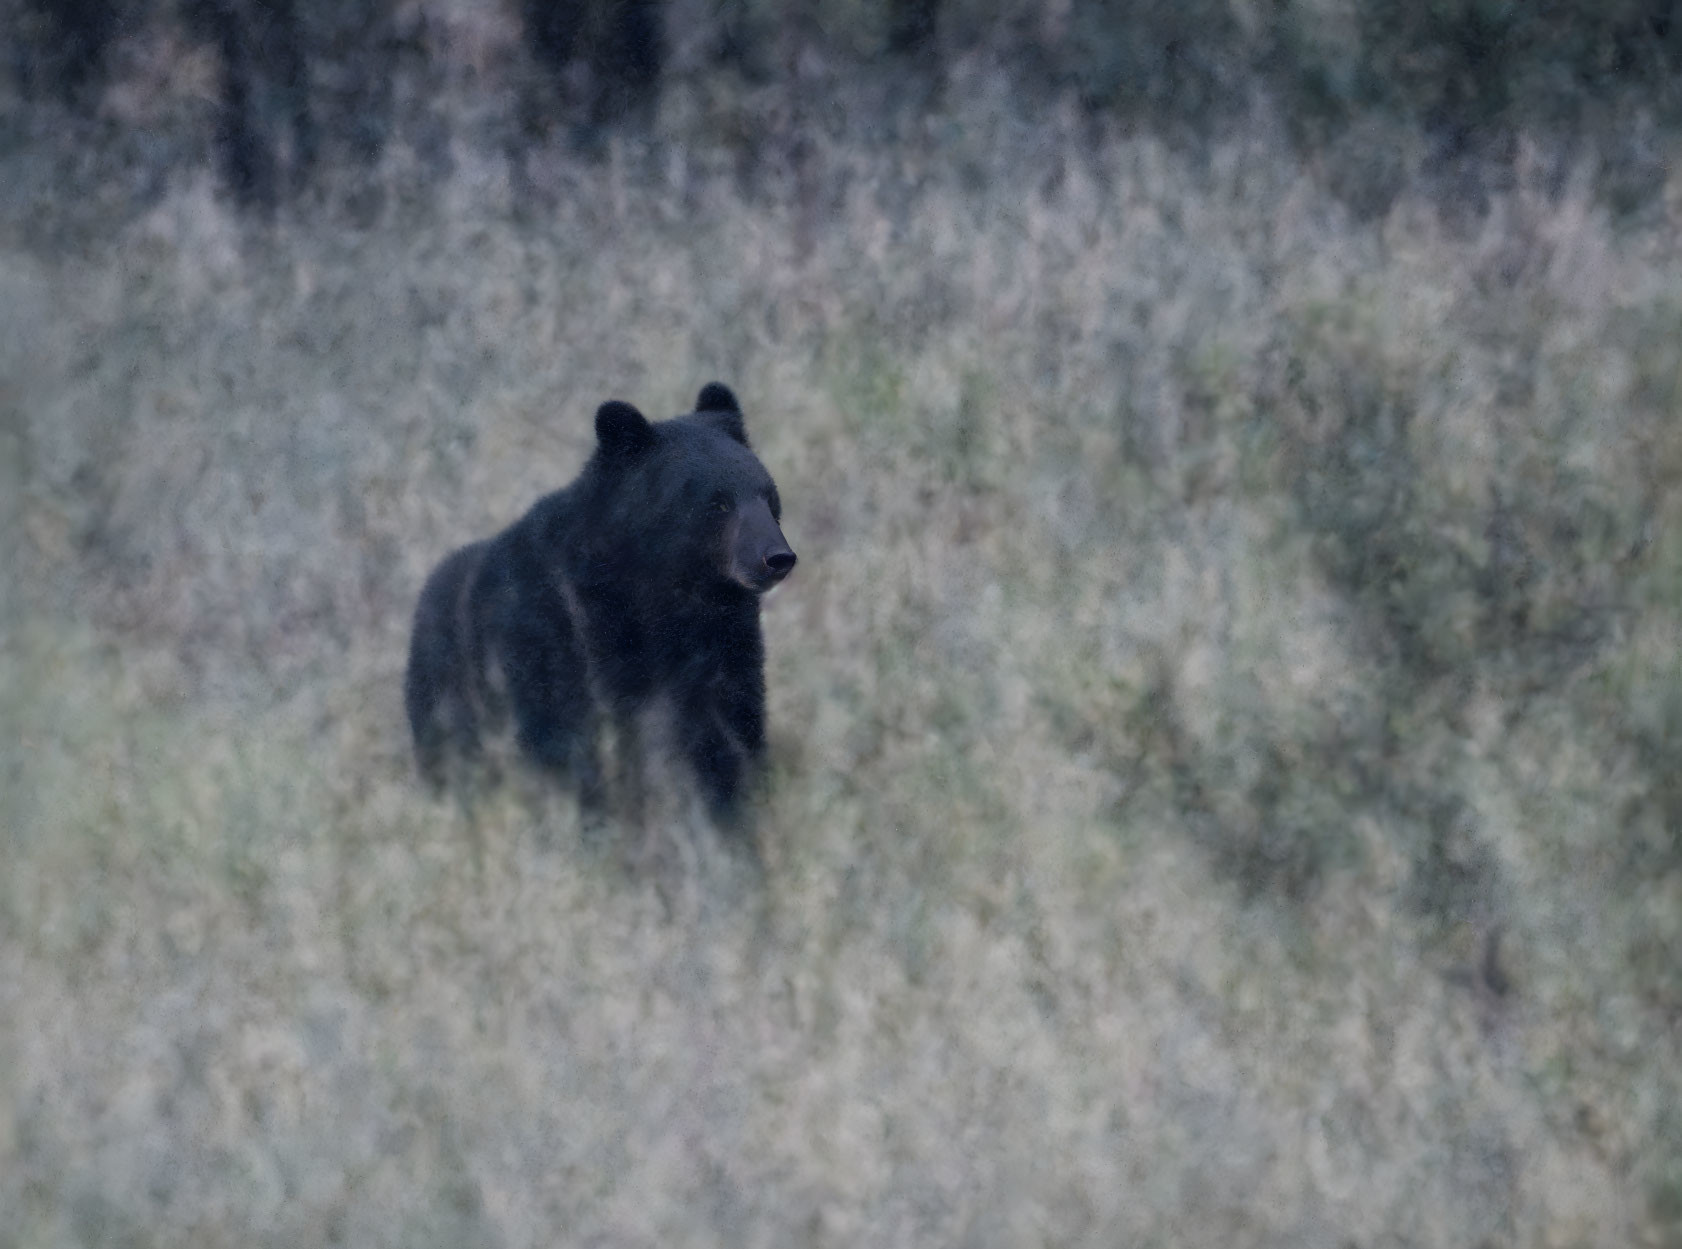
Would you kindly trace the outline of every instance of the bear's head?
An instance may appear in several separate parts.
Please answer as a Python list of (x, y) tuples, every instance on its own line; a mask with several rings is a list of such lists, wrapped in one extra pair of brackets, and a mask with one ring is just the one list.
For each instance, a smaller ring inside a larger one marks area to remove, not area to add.
[(701, 389), (694, 413), (661, 422), (650, 422), (631, 404), (615, 400), (603, 404), (595, 416), (600, 459), (613, 484), (615, 521), (635, 563), (672, 583), (723, 581), (759, 595), (781, 582), (797, 562), (780, 529), (780, 502), (775, 484), (748, 444), (742, 412), (733, 392), (716, 381)]

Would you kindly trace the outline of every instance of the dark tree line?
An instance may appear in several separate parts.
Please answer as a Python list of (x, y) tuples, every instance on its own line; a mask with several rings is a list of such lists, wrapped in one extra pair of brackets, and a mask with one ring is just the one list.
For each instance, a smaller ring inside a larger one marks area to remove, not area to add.
[[(1239, 114), (1258, 83), (1283, 102), (1308, 142), (1368, 113), (1415, 120), (1450, 147), (1530, 121), (1569, 125), (1608, 101), (1635, 101), (1661, 122), (1682, 120), (1682, 0), (1432, 0), (1342, 0), (1341, 6), (1286, 0), (1242, 7), (1231, 0), (1118, 0), (1058, 6), (1047, 0), (854, 0), (844, 5), (815, 0), (720, 0), (679, 6), (663, 0), (501, 0), (520, 33), (523, 73), (541, 89), (524, 91), (518, 142), (540, 141), (557, 128), (587, 137), (646, 122), (673, 70), (673, 48), (691, 49), (681, 72), (733, 73), (749, 84), (802, 91), (799, 49), (814, 49), (840, 78), (888, 64), (893, 75), (938, 86), (950, 57), (983, 51), (1031, 91), (1072, 92), (1088, 109), (1202, 124)], [(127, 33), (170, 22), (213, 55), (219, 75), (213, 145), (227, 185), (244, 202), (270, 206), (303, 188), (323, 166), (372, 161), (390, 139), (395, 81), (412, 71), (422, 82), (439, 49), (400, 27), (395, 0), (0, 0), (0, 17), (18, 29), (11, 64), (24, 99), (88, 108), (110, 71), (111, 49)]]
[[(400, 30), (390, 0), (121, 0), (23, 0), (14, 67), (23, 96), (87, 109), (108, 75), (110, 49), (119, 37), (154, 22), (174, 21), (197, 45), (213, 52), (218, 78), (214, 130), (215, 156), (229, 189), (243, 202), (267, 208), (302, 189), (323, 162), (369, 163), (380, 155), (392, 126), (393, 80), (402, 59), (420, 52), (412, 33)], [(520, 0), (518, 12), (527, 55), (538, 71), (566, 87), (539, 102), (553, 111), (575, 108), (580, 124), (600, 130), (647, 110), (658, 92), (666, 59), (660, 0)]]
[(653, 98), (658, 88), (666, 50), (658, 0), (609, 0), (600, 4), (556, 3), (552, 0), (522, 0), (521, 9), (524, 33), (535, 60), (554, 76), (564, 75), (575, 66), (581, 66), (587, 76), (583, 92), (587, 97), (584, 109), (590, 125), (612, 125)]
[(188, 27), (219, 53), (222, 82), (216, 122), (216, 147), (228, 185), (241, 200), (269, 205), (307, 179), (318, 157), (318, 135), (308, 97), (304, 45), (295, 0), (276, 0), (241, 4), (234, 0), (189, 0), (183, 9)]

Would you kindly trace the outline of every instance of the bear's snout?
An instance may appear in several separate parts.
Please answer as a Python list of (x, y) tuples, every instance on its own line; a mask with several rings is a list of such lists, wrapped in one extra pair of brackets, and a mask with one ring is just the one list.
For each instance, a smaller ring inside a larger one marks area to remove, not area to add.
[(791, 550), (765, 500), (756, 499), (743, 505), (738, 511), (731, 546), (732, 550), (730, 576), (744, 587), (757, 593), (766, 591), (784, 579), (796, 563), (795, 553)]

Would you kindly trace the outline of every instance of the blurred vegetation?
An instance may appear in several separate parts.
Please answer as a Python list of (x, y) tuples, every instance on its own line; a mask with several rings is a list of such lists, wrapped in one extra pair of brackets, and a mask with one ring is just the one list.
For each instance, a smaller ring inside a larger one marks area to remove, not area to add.
[[(1682, 201), (1668, 11), (1641, 5), (1069, 5), (680, 3), (585, 6), (0, 0), (19, 38), (0, 117), (0, 857), (0, 1244), (799, 1244), (1682, 1245)], [(738, 387), (802, 565), (766, 607), (773, 760), (760, 813), (765, 877), (746, 882), (703, 830), (674, 819), (666, 875), (632, 876), (530, 777), (472, 806), (429, 803), (414, 782), (398, 692), (413, 597), (440, 553), (499, 527), (578, 470), (604, 396), (675, 412), (712, 376)]]
[[(1263, 96), (1286, 116), (1300, 151), (1329, 162), (1334, 187), (1361, 213), (1382, 212), (1419, 164), (1439, 170), (1444, 191), (1479, 202), (1510, 168), (1516, 136), (1535, 131), (1575, 138), (1609, 168), (1605, 192), (1624, 213), (1649, 204), (1662, 184), (1665, 153), (1653, 149), (1653, 127), (1674, 124), (1682, 107), (1682, 25), (1670, 0), (1558, 0), (1538, 7), (1505, 0), (1202, 0), (1088, 4), (1019, 0), (1000, 6), (961, 0), (804, 0), (791, 6), (755, 0), (536, 0), (398, 5), (390, 0), (181, 0), (2, 0), (0, 20), (16, 33), (10, 67), (29, 117), (102, 119), (89, 141), (143, 148), (127, 157), (153, 169), (214, 161), (239, 200), (266, 212), (317, 183), (326, 167), (374, 162), (389, 143), (400, 143), (443, 173), (451, 134), (521, 153), (559, 133), (595, 152), (613, 131), (645, 129), (670, 92), (716, 97), (721, 84), (779, 95), (805, 126), (823, 114), (816, 101), (891, 86), (893, 94), (932, 102), (949, 81), (983, 63), (1007, 74), (1029, 101), (1069, 94), (1095, 115), (1147, 126), (1187, 126), (1206, 134), (1245, 117)], [(761, 126), (709, 114), (705, 139), (751, 142)], [(130, 82), (127, 107), (110, 107), (110, 86)]]

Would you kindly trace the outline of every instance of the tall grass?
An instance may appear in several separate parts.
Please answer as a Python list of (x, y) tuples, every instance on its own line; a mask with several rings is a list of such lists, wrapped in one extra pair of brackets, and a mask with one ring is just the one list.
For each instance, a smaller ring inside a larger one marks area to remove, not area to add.
[[(0, 266), (0, 466), (8, 567), (1, 592), (0, 1244), (1682, 1245), (1682, 636), (1681, 260), (1671, 226), (1615, 233), (1585, 184), (1521, 178), (1472, 226), (1413, 194), (1361, 224), (1262, 120), (1200, 152), (974, 98), (881, 146), (845, 128), (813, 133), (801, 175), (740, 174), (703, 147), (616, 142), (601, 165), (552, 164), (540, 202), (468, 151), (432, 195), (394, 167), (372, 223), (302, 213), (259, 227), (227, 213), (202, 180), (179, 184), (147, 218), (79, 252), (42, 246), (35, 222), (9, 221)], [(472, 809), (425, 800), (413, 779), (398, 693), (410, 606), (430, 563), (572, 477), (590, 445), (590, 412), (609, 395), (673, 413), (715, 375), (743, 395), (756, 448), (779, 482), (800, 570), (766, 606), (773, 765), (760, 817), (766, 879), (742, 882), (702, 834), (675, 893), (581, 840), (569, 802), (528, 783)]]

